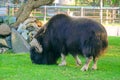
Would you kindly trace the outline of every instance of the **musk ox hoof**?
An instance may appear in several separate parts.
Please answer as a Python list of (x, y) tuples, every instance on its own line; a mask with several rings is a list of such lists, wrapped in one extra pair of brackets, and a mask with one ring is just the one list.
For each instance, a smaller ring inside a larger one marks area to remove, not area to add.
[(58, 65), (60, 66), (66, 66), (66, 62), (63, 62)]
[(92, 65), (92, 70), (96, 70), (97, 68), (98, 67), (94, 65), (93, 67)]
[(84, 65), (81, 69), (81, 71), (87, 71), (88, 70), (88, 66)]
[(77, 65), (75, 66), (81, 66), (83, 64), (80, 62), (75, 64)]

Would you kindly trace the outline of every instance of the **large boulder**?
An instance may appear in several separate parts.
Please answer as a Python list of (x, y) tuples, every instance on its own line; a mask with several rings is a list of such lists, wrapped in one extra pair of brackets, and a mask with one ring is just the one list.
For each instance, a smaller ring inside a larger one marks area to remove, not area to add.
[(0, 37), (5, 37), (9, 35), (10, 35), (11, 31), (10, 27), (6, 24), (4, 23), (0, 25)]
[(5, 38), (0, 38), (0, 54), (3, 53), (8, 50), (11, 49), (11, 42), (9, 43), (7, 42), (9, 41), (5, 39), (7, 38), (3, 39)]
[(3, 53), (9, 49), (11, 49), (12, 48), (10, 38), (11, 30), (9, 26), (7, 24), (3, 23), (0, 25), (0, 53)]
[(26, 42), (28, 41), (24, 41), (26, 40), (14, 29), (12, 29), (12, 35), (11, 39), (12, 43), (12, 48), (15, 53), (26, 53), (27, 52), (28, 54), (30, 47), (30, 45)]

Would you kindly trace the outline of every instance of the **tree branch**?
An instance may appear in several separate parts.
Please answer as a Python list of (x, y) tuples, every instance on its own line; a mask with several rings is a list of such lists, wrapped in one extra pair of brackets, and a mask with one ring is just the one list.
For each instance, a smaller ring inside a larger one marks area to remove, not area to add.
[(21, 7), (20, 8), (15, 16), (16, 16), (17, 20), (12, 26), (14, 26), (16, 29), (20, 23), (23, 22), (25, 21), (23, 20), (26, 20), (29, 16), (32, 10), (39, 7), (43, 5), (47, 5), (52, 4), (54, 0), (28, 0), (26, 4), (25, 4)]
[(52, 4), (54, 1), (55, 0), (35, 0), (37, 1), (34, 0), (33, 3), (34, 6), (33, 7), (34, 9), (39, 7), (40, 6)]

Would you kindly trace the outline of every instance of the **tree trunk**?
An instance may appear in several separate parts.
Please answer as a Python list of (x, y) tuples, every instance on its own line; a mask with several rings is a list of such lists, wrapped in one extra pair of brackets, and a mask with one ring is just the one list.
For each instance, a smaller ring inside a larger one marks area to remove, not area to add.
[(15, 15), (15, 16), (17, 20), (12, 26), (16, 28), (17, 28), (20, 23), (23, 22), (25, 21), (23, 20), (26, 20), (29, 16), (32, 10), (39, 7), (43, 5), (47, 5), (52, 4), (54, 0), (29, 0), (24, 4), (23, 4)]

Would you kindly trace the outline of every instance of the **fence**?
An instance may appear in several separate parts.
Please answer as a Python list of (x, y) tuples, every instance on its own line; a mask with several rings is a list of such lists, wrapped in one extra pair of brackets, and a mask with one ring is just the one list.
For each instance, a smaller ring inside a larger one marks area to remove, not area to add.
[(41, 7), (37, 10), (36, 10), (31, 13), (35, 15), (37, 11), (37, 14), (39, 11), (41, 15), (42, 13), (44, 16), (44, 20), (45, 20), (50, 17), (54, 15), (55, 14), (60, 13), (64, 13), (68, 14), (72, 16), (79, 17), (85, 17), (94, 19), (98, 21), (98, 22), (105, 23), (120, 23), (120, 7), (103, 7), (102, 9), (99, 7), (87, 7), (73, 6), (45, 6)]
[[(120, 7), (103, 7), (102, 9), (99, 7), (88, 7), (72, 6), (43, 6), (39, 8), (32, 11), (31, 15), (33, 16), (31, 17), (38, 17), (44, 19), (46, 22), (47, 18), (49, 18), (58, 13), (64, 13), (72, 16), (79, 17), (85, 17), (94, 19), (98, 21), (98, 22), (105, 23), (120, 23)], [(10, 7), (12, 6), (7, 7), (9, 6), (6, 7), (10, 9), (7, 10), (9, 11), (8, 14), (14, 16), (15, 12), (17, 11), (19, 7), (14, 6)]]
[(0, 10), (0, 16), (4, 16), (8, 14), (7, 12), (7, 8), (5, 7), (1, 7)]
[[(43, 6), (41, 7), (36, 9), (32, 11), (31, 15), (30, 16), (34, 17), (38, 17), (38, 18), (43, 20), (43, 18), (45, 22), (48, 18), (49, 18), (58, 13), (63, 13), (76, 17), (85, 17), (94, 19), (102, 23), (106, 23), (108, 24), (112, 23), (116, 23), (119, 25), (112, 27), (114, 26), (105, 27), (109, 36), (120, 36), (120, 7), (103, 7), (102, 9), (99, 7), (87, 7), (71, 6)], [(20, 7), (12, 7), (8, 6), (10, 7), (6, 6), (8, 7), (3, 8), (5, 7), (0, 7), (0, 14), (1, 14), (0, 16), (3, 16), (5, 14), (6, 16), (6, 14), (10, 16), (14, 16), (14, 15), (19, 8)], [(5, 8), (9, 8), (8, 10)]]

